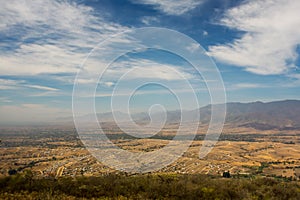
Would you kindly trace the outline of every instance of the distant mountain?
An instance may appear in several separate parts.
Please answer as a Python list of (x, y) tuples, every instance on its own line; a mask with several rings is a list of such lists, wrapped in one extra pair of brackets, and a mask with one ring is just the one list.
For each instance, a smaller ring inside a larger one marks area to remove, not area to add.
[[(230, 124), (234, 126), (241, 126), (254, 128), (260, 130), (279, 129), (283, 130), (288, 129), (296, 129), (300, 128), (300, 100), (286, 100), (284, 101), (277, 101), (264, 103), (262, 102), (241, 103), (237, 102), (227, 103), (226, 106), (227, 109), (225, 123)], [(187, 120), (194, 120), (197, 112), (200, 113), (200, 120), (202, 124), (209, 124), (211, 117), (211, 104), (196, 110), (188, 111), (184, 111), (187, 116)], [(168, 122), (180, 122), (180, 111), (173, 111), (171, 112), (167, 112), (168, 118)], [(216, 109), (221, 108), (221, 105), (215, 105)]]
[[(265, 103), (261, 102), (243, 103), (227, 103), (226, 123), (234, 124), (240, 126), (250, 127), (255, 128), (260, 130), (275, 129), (289, 129), (300, 128), (300, 101), (296, 100), (286, 100), (284, 101), (277, 101)], [(210, 105), (200, 108), (201, 118), (201, 122), (208, 123), (210, 119), (211, 109), (211, 105)]]
[[(265, 102), (259, 102), (244, 103), (234, 102), (226, 104), (227, 110), (225, 123), (235, 126), (250, 127), (259, 130), (279, 129), (281, 130), (296, 129), (300, 128), (300, 100), (285, 100), (283, 101), (278, 101), (263, 103)], [(200, 120), (202, 124), (208, 124), (210, 120), (211, 116), (211, 104), (197, 109), (189, 111), (183, 111), (186, 117), (186, 121), (194, 121), (196, 115), (200, 113)], [(181, 119), (181, 113), (178, 109), (174, 111), (167, 111), (167, 123), (178, 123)], [(150, 122), (150, 116), (146, 113), (142, 112), (140, 113), (136, 113), (132, 115), (132, 119), (137, 122)], [(97, 113), (98, 120), (101, 122), (110, 122), (114, 121), (113, 114), (110, 112), (106, 113)], [(81, 116), (80, 120), (88, 122), (93, 119), (94, 115), (92, 114)], [(124, 123), (126, 120), (126, 114), (121, 112), (114, 112), (119, 118), (124, 119)], [(72, 116), (67, 118), (61, 118), (58, 120), (67, 121), (71, 121), (73, 120)], [(155, 118), (162, 113), (156, 113), (152, 115)], [(215, 105), (217, 109), (222, 105)]]

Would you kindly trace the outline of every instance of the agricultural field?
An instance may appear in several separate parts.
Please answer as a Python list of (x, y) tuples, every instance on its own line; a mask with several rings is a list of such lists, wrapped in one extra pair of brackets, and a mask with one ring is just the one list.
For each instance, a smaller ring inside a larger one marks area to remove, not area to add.
[[(249, 129), (241, 129), (239, 133), (236, 128), (225, 127), (224, 132), (219, 139), (212, 151), (204, 158), (200, 159), (198, 155), (203, 142), (204, 135), (202, 132), (206, 127), (200, 127), (199, 131), (189, 149), (178, 160), (154, 173), (160, 174), (162, 173), (189, 174), (204, 174), (216, 176), (222, 176), (223, 172), (228, 171), (234, 176), (258, 176), (284, 178), (292, 180), (298, 180), (300, 176), (300, 156), (299, 133), (294, 130), (285, 132), (276, 130), (272, 131), (257, 131)], [(0, 135), (1, 139), (0, 166), (0, 175), (4, 177), (9, 175), (9, 173), (21, 173), (26, 170), (31, 170), (37, 177), (88, 176), (99, 176), (113, 173), (118, 174), (122, 172), (110, 168), (95, 159), (83, 145), (78, 137), (73, 127), (61, 127), (38, 127), (2, 128)], [(134, 138), (121, 132), (115, 128), (110, 128), (107, 134), (111, 139), (115, 145), (125, 150), (136, 152), (147, 152), (156, 150), (162, 148), (170, 142), (174, 135), (173, 124), (168, 127), (164, 128), (160, 134), (146, 139), (140, 139)]]

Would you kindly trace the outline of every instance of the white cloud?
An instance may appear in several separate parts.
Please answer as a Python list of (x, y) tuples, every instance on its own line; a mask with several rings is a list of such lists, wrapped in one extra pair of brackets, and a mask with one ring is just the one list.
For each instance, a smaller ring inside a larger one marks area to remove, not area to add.
[(43, 91), (32, 93), (34, 94), (29, 94), (26, 96), (33, 97), (51, 97), (49, 96), (54, 97), (65, 96), (69, 96), (72, 94), (70, 93), (64, 92), (60, 90), (41, 90)]
[(140, 4), (151, 5), (158, 9), (159, 10), (169, 15), (181, 15), (191, 10), (192, 10), (203, 3), (205, 0), (161, 0), (132, 0), (132, 2)]
[(0, 97), (0, 102), (5, 103), (11, 103), (12, 101), (12, 100), (6, 97)]
[(192, 44), (186, 47), (187, 50), (193, 53), (194, 52), (200, 48), (200, 44), (196, 43), (192, 43)]
[[(135, 91), (134, 95), (151, 95), (166, 94), (170, 94), (170, 91), (165, 89), (159, 90), (155, 89), (157, 90), (146, 90), (148, 91), (142, 90), (144, 91), (139, 90)], [(187, 93), (192, 94), (193, 92), (206, 91), (206, 89), (201, 88), (197, 88), (193, 90), (192, 90), (189, 88), (176, 88), (171, 90), (173, 91), (171, 92), (177, 93), (175, 94), (182, 93)], [(113, 96), (132, 96), (132, 91), (128, 91), (124, 90), (124, 91), (116, 93), (115, 92)], [(102, 92), (101, 93), (97, 93), (92, 97), (112, 97), (112, 93), (106, 93)]]
[(0, 90), (14, 90), (27, 88), (31, 88), (40, 90), (51, 91), (58, 91), (58, 89), (56, 88), (46, 86), (38, 85), (27, 84), (25, 80), (20, 80), (4, 79), (0, 79)]
[(171, 81), (172, 80), (180, 80), (184, 77), (185, 79), (189, 79), (193, 78), (193, 75), (185, 71), (183, 71), (183, 67), (178, 66), (170, 64), (160, 63), (152, 60), (144, 59), (130, 59), (128, 60), (114, 63), (107, 71), (105, 75), (105, 76), (110, 77), (116, 77), (120, 78), (122, 75), (126, 74), (126, 79), (130, 80), (135, 79), (158, 79)]
[(160, 21), (157, 17), (149, 16), (144, 16), (143, 18), (142, 16), (141, 22), (146, 25), (150, 25), (154, 23), (158, 23)]
[[(51, 28), (58, 29), (67, 31), (72, 30), (78, 30), (87, 25), (91, 17), (89, 14), (91, 12), (91, 8), (64, 1), (39, 0), (35, 1), (31, 0), (23, 1), (14, 0), (10, 1), (2, 1), (0, 10), (1, 20), (0, 28), (3, 30), (8, 29), (12, 26), (17, 25), (23, 25), (29, 27), (40, 25), (47, 25)], [(84, 16), (84, 18), (81, 17)]]
[(264, 85), (253, 83), (238, 83), (237, 85), (236, 83), (233, 87), (233, 88), (240, 89), (245, 89), (258, 88), (262, 88), (267, 86), (265, 85)]
[(114, 86), (115, 83), (114, 82), (106, 81), (108, 82), (104, 82), (103, 84), (108, 87), (110, 87)]
[(56, 88), (44, 86), (38, 85), (26, 85), (26, 87), (37, 89), (41, 90), (52, 91), (58, 91), (58, 89)]
[(0, 74), (9, 75), (31, 75), (53, 73), (63, 73), (67, 72), (71, 73), (75, 73), (77, 68), (80, 64), (84, 58), (84, 54), (80, 53), (73, 52), (67, 47), (62, 47), (53, 45), (43, 44), (23, 44), (11, 54), (10, 52), (1, 54), (0, 58), (2, 61), (0, 70)]
[[(0, 75), (31, 75), (53, 73), (76, 73), (76, 71), (87, 54), (95, 45), (104, 39), (114, 34), (128, 29), (128, 28), (106, 21), (100, 17), (95, 15), (92, 8), (84, 5), (81, 5), (71, 1), (47, 0), (39, 0), (35, 1), (31, 0), (23, 1), (14, 0), (10, 1), (5, 1), (1, 2), (0, 13), (0, 31), (3, 35), (11, 36), (18, 35), (16, 41), (6, 44), (1, 44), (13, 49), (6, 51), (0, 51), (0, 58), (1, 62), (0, 71)], [(27, 40), (31, 42), (22, 42)]]
[(247, 71), (258, 74), (283, 74), (295, 67), (295, 61), (298, 56), (296, 50), (297, 45), (300, 44), (300, 17), (299, 13), (300, 7), (300, 1), (289, 0), (285, 1), (279, 0), (268, 0), (264, 1), (256, 0), (251, 1), (247, 1), (242, 4), (227, 11), (219, 23), (230, 28), (245, 32), (241, 38), (237, 39), (230, 43), (222, 45), (210, 46), (209, 49), (210, 55), (223, 62), (234, 65), (244, 67)]
[(19, 88), (17, 86), (22, 83), (24, 82), (22, 81), (15, 80), (5, 79), (0, 79), (0, 90), (8, 90), (15, 89)]

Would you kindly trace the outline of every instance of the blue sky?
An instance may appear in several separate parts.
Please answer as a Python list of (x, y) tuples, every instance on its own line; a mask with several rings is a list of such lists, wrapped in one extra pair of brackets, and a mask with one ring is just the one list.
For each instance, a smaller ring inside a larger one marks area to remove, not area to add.
[[(167, 0), (163, 1), (153, 0), (93, 0), (61, 1), (55, 0), (35, 1), (31, 0), (23, 1), (2, 1), (0, 11), (0, 120), (3, 123), (39, 122), (55, 120), (57, 117), (72, 116), (72, 94), (74, 79), (83, 61), (92, 49), (100, 42), (118, 33), (144, 27), (159, 27), (172, 29), (187, 35), (199, 43), (208, 53), (216, 63), (224, 82), (226, 89), (227, 101), (247, 102), (252, 101), (269, 101), (287, 99), (300, 99), (300, 73), (299, 69), (300, 61), (299, 55), (300, 51), (300, 2), (292, 0), (245, 1), (223, 0), (189, 0), (183, 1)], [(96, 102), (97, 112), (110, 112), (111, 93), (121, 75), (135, 66), (139, 71), (122, 84), (123, 92), (119, 99), (129, 95), (126, 89), (137, 85), (140, 79), (155, 79), (171, 85), (188, 98), (190, 94), (182, 86), (181, 80), (172, 69), (177, 70), (187, 78), (196, 89), (200, 106), (210, 103), (209, 95), (205, 88), (205, 82), (195, 75), (189, 63), (175, 55), (162, 51), (150, 50), (127, 54), (117, 60), (111, 67), (111, 71), (100, 81), (97, 89)], [(178, 109), (179, 105), (175, 97), (162, 87), (153, 85), (149, 85), (141, 88), (132, 99), (130, 106), (134, 112), (145, 111), (153, 104), (162, 104), (168, 109)], [(90, 80), (79, 80), (89, 88)], [(192, 104), (182, 109), (193, 109)], [(83, 106), (82, 113), (86, 112)]]

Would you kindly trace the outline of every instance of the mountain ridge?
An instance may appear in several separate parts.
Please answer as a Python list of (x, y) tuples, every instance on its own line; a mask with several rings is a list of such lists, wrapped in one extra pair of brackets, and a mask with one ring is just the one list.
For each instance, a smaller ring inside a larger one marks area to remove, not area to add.
[[(300, 100), (283, 100), (279, 101), (264, 102), (258, 101), (245, 103), (237, 102), (232, 102), (226, 103), (227, 110), (225, 124), (233, 124), (234, 126), (238, 126), (251, 127), (259, 130), (278, 129), (284, 130), (287, 129), (296, 129), (300, 128)], [(200, 122), (203, 124), (208, 124), (210, 120), (211, 114), (211, 104), (209, 104), (200, 108), (182, 112), (187, 116), (187, 120), (191, 120), (195, 119), (197, 112), (200, 113)], [(167, 111), (167, 123), (176, 123), (180, 122), (181, 118), (181, 114), (180, 110), (175, 110), (171, 111)], [(150, 116), (144, 112), (140, 113), (136, 113), (131, 116), (134, 121), (139, 122), (150, 122)], [(98, 120), (101, 122), (109, 122), (113, 121), (113, 112), (107, 112), (105, 113), (97, 113)], [(94, 116), (93, 114), (89, 114), (81, 117), (83, 118), (79, 119), (85, 121), (90, 121)], [(119, 118), (125, 118), (126, 114), (116, 110), (115, 114), (117, 114)], [(216, 109), (218, 109), (224, 104), (216, 104)], [(153, 118), (155, 115), (159, 115), (162, 113), (154, 113)]]

